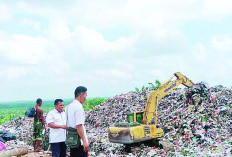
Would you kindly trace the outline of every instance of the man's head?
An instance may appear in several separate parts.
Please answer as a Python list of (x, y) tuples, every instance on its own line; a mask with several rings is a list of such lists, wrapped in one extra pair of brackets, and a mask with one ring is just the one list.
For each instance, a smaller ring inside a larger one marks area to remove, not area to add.
[(59, 112), (62, 112), (64, 107), (64, 103), (62, 99), (56, 99), (54, 102), (55, 109)]
[(86, 99), (87, 93), (87, 88), (83, 86), (78, 86), (80, 87), (77, 87), (74, 93), (75, 97), (75, 99), (77, 99), (80, 103), (84, 103)]
[(43, 99), (39, 98), (36, 100), (36, 104), (40, 106), (42, 105), (42, 100)]

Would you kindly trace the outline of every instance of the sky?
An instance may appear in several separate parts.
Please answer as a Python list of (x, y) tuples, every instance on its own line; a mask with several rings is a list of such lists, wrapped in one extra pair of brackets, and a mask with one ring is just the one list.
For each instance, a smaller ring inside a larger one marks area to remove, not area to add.
[(0, 0), (0, 101), (34, 100), (39, 97), (43, 99), (73, 98), (75, 88), (80, 85), (88, 87), (88, 97), (110, 97), (135, 90), (135, 87), (147, 86), (149, 82), (154, 83), (157, 79), (162, 82), (166, 81), (176, 72), (181, 72), (195, 83), (205, 81), (209, 86), (221, 85), (231, 88), (232, 72), (232, 0), (180, 0), (176, 1), (170, 0), (100, 0), (96, 1), (88, 0), (71, 0), (67, 1), (57, 0), (42, 1), (22, 0)]

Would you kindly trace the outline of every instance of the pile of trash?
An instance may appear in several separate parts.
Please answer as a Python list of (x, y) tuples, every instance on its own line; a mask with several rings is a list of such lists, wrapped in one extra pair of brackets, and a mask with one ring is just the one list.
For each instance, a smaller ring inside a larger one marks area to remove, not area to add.
[[(97, 106), (93, 110), (86, 112), (86, 126), (90, 147), (90, 156), (112, 157), (141, 156), (193, 156), (231, 156), (232, 152), (232, 118), (232, 89), (223, 87), (224, 86), (209, 87), (204, 83), (200, 83), (192, 88), (176, 89), (161, 100), (158, 106), (158, 127), (164, 129), (164, 136), (160, 142), (163, 147), (163, 149), (153, 146), (148, 146), (143, 144), (133, 147), (131, 153), (126, 153), (124, 144), (110, 143), (108, 139), (108, 127), (117, 122), (126, 122), (128, 113), (140, 111), (144, 111), (146, 100), (149, 94), (148, 91), (129, 93), (116, 96), (109, 99)], [(17, 139), (5, 142), (8, 150), (16, 147), (27, 147), (29, 151), (33, 151), (32, 142), (32, 137), (33, 118), (23, 117), (19, 117), (11, 121), (0, 126), (0, 130), (7, 131), (15, 134)], [(44, 138), (48, 139), (48, 134), (46, 131)]]
[(144, 110), (146, 102), (149, 92), (145, 91), (140, 93), (133, 93), (123, 94), (109, 99), (86, 114), (86, 119), (91, 151), (92, 156), (230, 156), (232, 152), (232, 118), (231, 120), (232, 114), (232, 90), (221, 86), (212, 87), (210, 88), (204, 83), (199, 83), (198, 85), (188, 89), (177, 89), (166, 96), (159, 102), (158, 110), (159, 114), (158, 121), (158, 127), (162, 128), (165, 132), (164, 136), (160, 142), (165, 147), (162, 149), (155, 147), (148, 147), (143, 144), (137, 147), (132, 148), (132, 153), (126, 153), (122, 144), (109, 143), (107, 135), (108, 131), (107, 128), (117, 122), (126, 122), (128, 113)]
[(10, 150), (14, 148), (20, 148), (25, 147), (32, 151), (33, 150), (32, 143), (33, 132), (32, 130), (33, 124), (32, 126), (33, 120), (32, 118), (24, 117), (18, 117), (8, 122), (1, 125), (0, 126), (0, 130), (5, 133), (14, 135), (14, 138), (8, 139), (3, 139), (2, 143), (3, 142), (4, 142), (7, 150)]
[[(4, 143), (6, 147), (6, 150), (10, 150), (16, 148), (27, 148), (29, 152), (34, 150), (33, 145), (33, 124), (34, 120), (33, 118), (25, 117), (17, 117), (9, 122), (3, 123), (5, 124), (0, 125), (0, 136), (2, 131), (4, 133), (7, 135), (8, 135), (8, 139), (4, 138), (0, 139), (0, 141)], [(47, 129), (44, 133), (43, 139), (42, 140), (44, 141), (43, 145), (43, 149), (46, 151), (48, 147), (48, 135), (49, 129)]]

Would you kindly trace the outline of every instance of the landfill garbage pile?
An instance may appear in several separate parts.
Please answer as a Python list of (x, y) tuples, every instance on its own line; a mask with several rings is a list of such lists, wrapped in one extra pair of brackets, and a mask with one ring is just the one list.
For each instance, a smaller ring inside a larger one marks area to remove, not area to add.
[[(108, 139), (108, 127), (117, 122), (127, 121), (127, 114), (132, 112), (143, 111), (145, 107), (146, 102), (149, 92), (145, 91), (138, 93), (128, 93), (113, 97), (101, 104), (97, 106), (92, 110), (86, 113), (86, 128), (88, 133), (88, 137), (90, 145), (90, 156), (114, 156), (166, 156), (193, 156), (231, 156), (232, 138), (232, 118), (231, 120), (232, 112), (232, 89), (220, 86), (207, 88), (207, 84), (201, 83), (197, 86), (190, 89), (177, 89), (166, 96), (159, 102), (158, 111), (158, 126), (163, 129), (165, 133), (164, 136), (160, 142), (163, 146), (163, 149), (153, 147), (149, 147), (143, 144), (132, 148), (132, 153), (126, 153), (122, 144), (110, 143)], [(0, 130), (10, 132), (16, 134), (16, 140), (13, 140), (5, 142), (7, 149), (10, 149), (18, 147), (27, 147), (29, 151), (33, 151), (32, 142), (32, 137), (33, 118), (23, 117), (18, 117), (7, 123), (0, 125)], [(46, 132), (44, 138), (48, 141), (48, 132)]]
[(11, 150), (9, 149), (17, 148), (26, 147), (30, 150), (33, 150), (32, 146), (30, 146), (32, 143), (32, 134), (33, 134), (32, 130), (32, 126), (33, 120), (32, 118), (22, 117), (18, 117), (8, 122), (1, 125), (0, 126), (0, 130), (5, 131), (3, 132), (8, 132), (12, 133), (16, 135), (16, 139), (15, 140), (5, 141), (6, 149)]
[[(7, 151), (8, 150), (10, 150), (14, 148), (20, 148), (24, 147), (28, 148), (29, 151), (33, 151), (33, 145), (32, 147), (33, 139), (33, 122), (34, 122), (33, 118), (25, 117), (18, 117), (8, 122), (1, 125), (0, 126), (0, 130), (6, 132), (11, 133), (16, 135), (16, 139), (15, 140), (3, 141), (5, 143)], [(48, 130), (47, 130), (44, 135), (44, 136), (43, 140), (47, 142), (48, 140)], [(45, 147), (44, 144), (43, 147)], [(45, 142), (44, 143), (45, 145)], [(47, 149), (47, 146), (46, 147)]]
[(177, 89), (166, 96), (159, 102), (158, 111), (158, 127), (162, 128), (165, 132), (164, 136), (160, 142), (164, 147), (163, 149), (142, 145), (132, 148), (132, 153), (125, 153), (123, 144), (110, 143), (108, 140), (108, 127), (116, 122), (128, 121), (126, 119), (128, 113), (144, 110), (148, 92), (134, 93), (123, 94), (109, 99), (86, 114), (87, 128), (90, 145), (90, 154), (93, 156), (231, 156), (232, 151), (231, 146), (232, 148), (232, 107), (232, 89), (219, 86), (209, 88), (205, 83), (199, 83), (198, 85), (188, 89)]

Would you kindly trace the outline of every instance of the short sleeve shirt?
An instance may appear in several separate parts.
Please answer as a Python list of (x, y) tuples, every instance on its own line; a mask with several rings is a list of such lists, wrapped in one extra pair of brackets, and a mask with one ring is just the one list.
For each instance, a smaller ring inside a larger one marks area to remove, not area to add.
[[(86, 134), (86, 130), (84, 125), (85, 123), (85, 112), (81, 103), (77, 100), (73, 100), (72, 103), (69, 104), (66, 109), (67, 119), (67, 127), (68, 127), (76, 128), (77, 125), (83, 125), (84, 130), (84, 134), (86, 138), (87, 142), (88, 140)], [(81, 139), (81, 144), (83, 144), (82, 140)]]
[[(51, 110), (47, 115), (46, 118), (46, 122), (47, 124), (52, 123), (59, 125), (66, 125), (66, 116), (65, 112), (59, 112), (55, 109)], [(64, 129), (59, 128), (55, 129), (54, 128), (50, 128), (49, 139), (49, 143), (52, 143), (65, 142), (66, 138), (66, 130)]]

